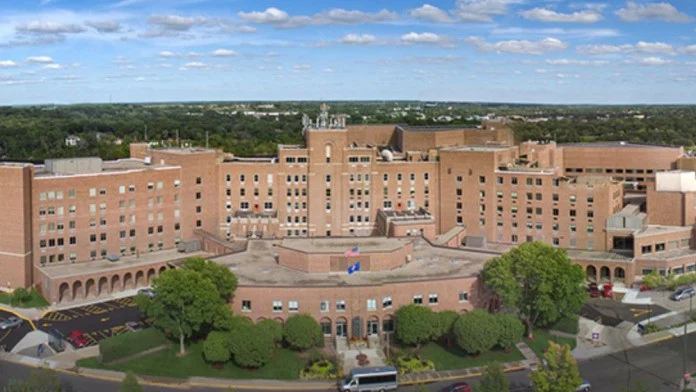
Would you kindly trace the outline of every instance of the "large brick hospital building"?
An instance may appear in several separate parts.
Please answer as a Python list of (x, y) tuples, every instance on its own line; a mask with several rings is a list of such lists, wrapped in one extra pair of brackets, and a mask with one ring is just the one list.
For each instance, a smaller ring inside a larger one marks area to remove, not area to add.
[[(475, 128), (386, 125), (345, 125), (345, 116), (330, 116), (325, 111), (314, 121), (305, 118), (305, 145), (280, 145), (275, 158), (241, 158), (208, 148), (160, 148), (144, 144), (130, 144), (131, 158), (108, 162), (97, 158), (53, 159), (40, 164), (0, 163), (0, 288), (38, 287), (53, 304), (149, 285), (151, 279), (189, 255), (204, 255), (230, 266), (241, 279), (232, 305), (236, 312), (248, 312), (250, 319), (285, 318), (293, 312), (307, 312), (321, 320), (327, 334), (388, 330), (394, 308), (409, 303), (461, 311), (477, 306), (494, 306), (494, 301), (476, 279), (484, 260), (521, 242), (540, 241), (566, 250), (573, 261), (583, 266), (590, 279), (632, 284), (649, 271), (679, 274), (696, 271), (696, 251), (692, 249), (696, 207), (696, 162), (679, 147), (628, 144), (623, 142), (562, 144), (527, 141), (516, 143), (511, 129), (503, 122), (486, 122)], [(347, 275), (347, 268), (360, 260), (362, 268), (358, 274)], [(345, 255), (356, 246), (359, 254)]]

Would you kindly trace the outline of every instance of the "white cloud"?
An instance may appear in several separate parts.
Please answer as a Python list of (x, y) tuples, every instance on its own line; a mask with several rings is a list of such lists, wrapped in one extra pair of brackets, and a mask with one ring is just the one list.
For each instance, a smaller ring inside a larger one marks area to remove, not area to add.
[(185, 64), (179, 69), (183, 70), (194, 69), (206, 69), (210, 68), (210, 65), (200, 62), (189, 62)]
[(439, 23), (450, 23), (454, 22), (454, 19), (444, 11), (437, 7), (426, 3), (419, 8), (411, 9), (409, 13), (413, 18)]
[(450, 37), (443, 35), (439, 35), (435, 33), (429, 32), (418, 33), (414, 32), (410, 32), (401, 36), (401, 42), (408, 44), (417, 44), (436, 45), (446, 47), (450, 47), (454, 46), (453, 41)]
[(199, 58), (203, 57), (203, 54), (198, 52), (190, 52), (186, 54), (186, 57), (191, 58)]
[(54, 61), (51, 57), (47, 56), (31, 56), (26, 58), (26, 61), (30, 63), (51, 63)]
[(64, 68), (60, 65), (58, 64), (47, 64), (43, 66), (42, 69), (47, 70), (58, 70)]
[(94, 28), (96, 30), (101, 33), (115, 33), (121, 31), (121, 24), (116, 21), (87, 21), (85, 24), (90, 27)]
[(157, 53), (158, 58), (159, 57), (166, 58), (170, 58), (179, 57), (180, 55), (181, 54), (169, 51), (164, 51)]
[(507, 11), (508, 5), (522, 2), (520, 0), (457, 0), (456, 4), (457, 9), (451, 12), (461, 21), (466, 22), (491, 22), (494, 16), (504, 15)]
[(563, 28), (532, 28), (510, 27), (499, 27), (491, 30), (491, 34), (499, 36), (516, 38), (522, 35), (547, 36), (555, 35), (554, 36), (560, 35), (571, 38), (587, 38), (610, 37), (614, 37), (620, 35), (619, 31), (615, 29), (601, 28), (571, 28), (567, 29)]
[(330, 68), (325, 68), (324, 71), (326, 73), (331, 73), (334, 71)]
[(375, 23), (394, 20), (398, 18), (397, 14), (384, 9), (375, 13), (366, 12), (355, 10), (348, 10), (337, 8), (310, 16), (301, 15), (293, 16), (282, 10), (275, 7), (270, 7), (263, 11), (239, 12), (238, 16), (245, 21), (251, 23), (272, 25), (278, 28), (283, 28), (287, 29), (304, 27), (313, 24), (319, 25), (334, 24), (352, 24)]
[(15, 62), (11, 60), (0, 60), (0, 68), (7, 68), (16, 67), (18, 64)]
[(665, 2), (641, 4), (631, 1), (627, 1), (625, 8), (615, 11), (615, 14), (622, 20), (626, 22), (635, 22), (643, 20), (660, 20), (670, 22), (678, 22), (682, 23), (691, 21), (693, 19), (690, 16), (678, 10), (672, 5)]
[(560, 40), (548, 37), (538, 41), (520, 40), (501, 41), (494, 43), (487, 43), (484, 38), (476, 36), (468, 37), (466, 42), (475, 46), (480, 50), (486, 52), (506, 53), (527, 54), (537, 55), (549, 52), (561, 51), (567, 49), (567, 44)]
[(405, 62), (418, 64), (425, 65), (437, 65), (450, 64), (454, 63), (465, 59), (462, 57), (448, 55), (446, 56), (423, 56), (409, 57), (403, 60)]
[(376, 43), (376, 38), (374, 35), (366, 34), (347, 34), (342, 38), (337, 41), (340, 43), (350, 45), (368, 45)]
[(597, 66), (610, 64), (610, 61), (598, 60), (590, 60), (568, 59), (547, 59), (546, 63), (550, 65), (565, 66)]
[(590, 55), (616, 54), (621, 53), (653, 54), (657, 53), (670, 54), (674, 54), (676, 49), (670, 44), (659, 42), (648, 42), (640, 41), (634, 45), (629, 44), (619, 45), (608, 45), (604, 44), (600, 45), (582, 45), (577, 47), (576, 51), (581, 54)]
[(696, 55), (696, 44), (692, 44), (681, 48), (678, 50), (682, 53), (688, 55)]
[(187, 17), (176, 15), (153, 15), (148, 18), (147, 23), (150, 25), (154, 26), (154, 28), (143, 33), (139, 34), (139, 36), (145, 38), (168, 37), (178, 36), (190, 30), (197, 25), (204, 25), (209, 22), (207, 18), (201, 16)]
[(173, 67), (172, 64), (166, 63), (159, 63), (161, 64), (156, 64), (155, 67), (160, 68), (171, 68)]
[(15, 28), (18, 33), (33, 34), (55, 34), (78, 33), (84, 32), (85, 28), (76, 24), (67, 24), (49, 21), (33, 21), (28, 23), (18, 24)]
[(550, 9), (537, 7), (532, 9), (521, 12), (520, 15), (527, 19), (545, 22), (581, 23), (595, 23), (604, 19), (601, 13), (595, 10), (585, 10), (573, 12), (568, 14), (564, 13), (560, 13)]
[(674, 63), (672, 60), (668, 60), (655, 56), (647, 57), (636, 60), (627, 60), (623, 62), (627, 64), (650, 65), (666, 65)]
[(211, 51), (211, 55), (215, 57), (230, 57), (237, 56), (237, 54), (235, 51), (227, 49), (218, 49), (212, 52)]
[(309, 70), (311, 69), (311, 65), (307, 64), (299, 64), (293, 66), (293, 70), (298, 70), (302, 71)]

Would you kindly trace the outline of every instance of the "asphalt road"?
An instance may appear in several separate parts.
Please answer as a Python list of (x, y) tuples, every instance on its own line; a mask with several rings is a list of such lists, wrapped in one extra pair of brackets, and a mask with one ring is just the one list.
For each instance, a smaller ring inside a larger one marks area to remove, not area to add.
[(590, 298), (582, 308), (579, 313), (583, 317), (594, 320), (598, 320), (601, 324), (614, 327), (624, 321), (632, 323), (636, 323), (642, 320), (669, 312), (669, 310), (659, 305), (639, 305), (625, 304), (613, 299), (601, 298)]
[[(676, 338), (650, 345), (582, 362), (579, 364), (581, 375), (593, 385), (592, 392), (617, 392), (628, 386), (635, 387), (640, 384), (646, 391), (657, 392), (677, 391), (678, 383), (682, 374), (682, 359), (683, 339)], [(118, 383), (79, 377), (71, 374), (60, 374), (61, 380), (75, 392), (89, 391), (112, 392), (118, 391)], [(24, 378), (28, 376), (30, 368), (10, 363), (0, 362), (0, 387), (11, 378)], [(516, 372), (508, 375), (511, 382), (511, 391), (518, 392), (525, 391), (528, 384), (526, 372)], [(690, 334), (688, 340), (689, 350), (687, 356), (687, 369), (691, 372), (696, 371), (696, 334)], [(169, 392), (182, 390), (178, 388), (158, 386), (144, 388), (148, 391)], [(438, 391), (452, 382), (427, 385), (429, 391)], [(204, 388), (190, 388), (189, 391), (210, 392), (216, 389)], [(399, 388), (400, 391), (415, 392), (415, 387)], [(476, 379), (466, 379), (468, 383), (475, 384)], [(253, 390), (235, 390), (241, 392)]]
[[(10, 329), (6, 330), (0, 330), (0, 351), (9, 351), (28, 333), (32, 331), (32, 328), (29, 323), (25, 320), (20, 326)], [(14, 317), (14, 314), (1, 310), (0, 311), (0, 322), (5, 320), (10, 317)]]
[(85, 335), (90, 345), (94, 345), (103, 339), (126, 332), (125, 323), (130, 321), (142, 323), (140, 311), (135, 304), (134, 297), (129, 297), (116, 300), (58, 311), (52, 311), (44, 315), (36, 323), (37, 328), (46, 331), (56, 331), (66, 337), (72, 330), (79, 330)]

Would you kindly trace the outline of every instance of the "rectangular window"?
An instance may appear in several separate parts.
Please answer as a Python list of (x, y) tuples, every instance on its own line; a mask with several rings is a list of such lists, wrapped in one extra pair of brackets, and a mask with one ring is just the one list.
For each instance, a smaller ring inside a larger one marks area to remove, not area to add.
[(459, 292), (459, 302), (468, 302), (468, 292), (464, 291), (465, 292)]
[(288, 310), (291, 312), (297, 312), (299, 308), (298, 306), (298, 302), (296, 301), (290, 300), (292, 301), (288, 301)]
[(423, 299), (422, 295), (414, 295), (413, 298), (413, 303), (417, 305), (419, 305), (423, 303)]
[(252, 309), (251, 305), (251, 301), (249, 300), (242, 300), (242, 311), (251, 311)]
[(429, 303), (430, 305), (434, 305), (438, 304), (438, 295), (436, 294), (429, 294)]
[(392, 298), (390, 297), (384, 297), (383, 300), (383, 307), (384, 309), (388, 309), (392, 307)]
[(340, 312), (345, 311), (346, 309), (346, 307), (345, 300), (337, 300), (336, 303), (336, 310)]
[(320, 304), (320, 311), (323, 312), (328, 312), (330, 307), (330, 301), (326, 300), (322, 300)]
[(376, 299), (367, 299), (366, 303), (367, 309), (368, 311), (372, 311), (376, 310)]
[(484, 176), (479, 176), (479, 184), (485, 184), (486, 182), (486, 177)]
[(281, 301), (273, 301), (273, 312), (282, 312), (283, 308), (283, 306)]

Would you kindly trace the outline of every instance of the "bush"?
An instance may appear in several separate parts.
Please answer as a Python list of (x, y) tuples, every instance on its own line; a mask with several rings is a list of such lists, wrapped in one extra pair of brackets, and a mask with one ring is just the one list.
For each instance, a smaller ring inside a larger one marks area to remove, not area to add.
[(216, 331), (212, 331), (208, 335), (203, 344), (203, 353), (206, 361), (213, 363), (221, 363), (229, 361), (231, 354), (229, 341), (230, 341), (229, 333)]
[(231, 335), (230, 338), (230, 347), (236, 363), (241, 366), (247, 368), (257, 368), (266, 364), (272, 357), (274, 352), (275, 346), (273, 339), (266, 331), (260, 330), (252, 324), (238, 327)]
[(437, 323), (438, 327), (437, 338), (447, 338), (448, 344), (452, 333), (453, 326), (459, 316), (457, 312), (450, 310), (447, 310), (436, 313)]
[(266, 331), (273, 339), (275, 343), (281, 343), (283, 336), (283, 326), (278, 321), (271, 319), (264, 319), (256, 324), (259, 329)]
[(496, 317), (485, 310), (480, 309), (476, 309), (460, 316), (453, 328), (457, 344), (468, 353), (473, 355), (488, 351), (497, 344), (500, 336), (499, 329), (496, 322)]
[(311, 366), (301, 370), (300, 374), (301, 378), (308, 379), (322, 379), (333, 378), (336, 373), (336, 368), (334, 364), (328, 360), (318, 360), (320, 361), (313, 362)]
[(423, 360), (417, 357), (413, 356), (402, 356), (396, 358), (395, 364), (400, 374), (415, 373), (424, 372), (435, 369), (433, 361), (427, 360)]
[(654, 324), (647, 324), (646, 326), (645, 324), (643, 329), (642, 334), (645, 335), (662, 331), (664, 328)]
[(303, 314), (301, 315), (294, 315), (288, 318), (284, 328), (284, 337), (286, 342), (293, 347), (297, 349), (304, 350), (317, 346), (322, 346), (323, 340), (323, 335), (321, 327), (313, 317)]
[(399, 308), (395, 314), (396, 334), (397, 339), (406, 344), (411, 345), (418, 345), (437, 338), (440, 331), (438, 318), (436, 314), (426, 307), (414, 305), (410, 304)]
[(143, 390), (138, 381), (134, 373), (130, 371), (126, 372), (126, 376), (122, 382), (118, 392), (142, 392)]
[(498, 313), (495, 317), (497, 326), (499, 330), (499, 334), (497, 343), (502, 348), (507, 350), (515, 346), (521, 339), (525, 331), (525, 327), (518, 317), (515, 315)]
[(12, 305), (15, 306), (22, 304), (28, 301), (31, 297), (30, 293), (25, 289), (20, 287), (20, 288), (15, 289), (12, 294)]
[(167, 344), (167, 340), (165, 336), (159, 329), (153, 328), (149, 328), (138, 332), (126, 333), (104, 339), (99, 344), (100, 354), (103, 362), (107, 363), (137, 354), (144, 351)]

